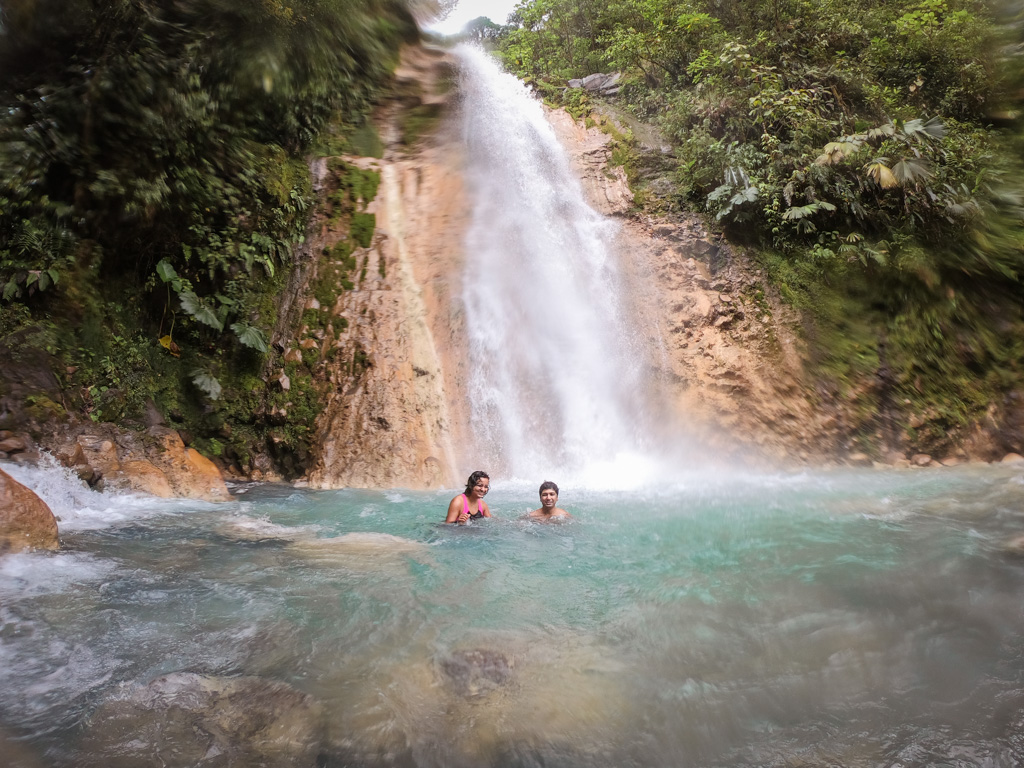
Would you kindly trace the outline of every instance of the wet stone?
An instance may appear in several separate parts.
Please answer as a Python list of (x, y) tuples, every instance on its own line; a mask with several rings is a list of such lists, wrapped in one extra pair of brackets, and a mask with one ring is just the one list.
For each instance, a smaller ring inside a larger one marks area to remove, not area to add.
[(8, 454), (12, 454), (17, 452), (29, 450), (29, 441), (23, 437), (17, 436), (12, 436), (0, 441), (0, 450)]
[(322, 744), (322, 710), (312, 698), (286, 684), (254, 677), (221, 677), (179, 672), (159, 677), (149, 683), (128, 688), (104, 702), (90, 718), (81, 749), (89, 757), (80, 764), (83, 768), (180, 768), (199, 766), (206, 768), (265, 766), (314, 767)]
[(487, 694), (507, 684), (511, 679), (514, 665), (513, 661), (500, 652), (486, 649), (456, 651), (439, 661), (440, 671), (445, 680), (459, 696), (473, 697)]

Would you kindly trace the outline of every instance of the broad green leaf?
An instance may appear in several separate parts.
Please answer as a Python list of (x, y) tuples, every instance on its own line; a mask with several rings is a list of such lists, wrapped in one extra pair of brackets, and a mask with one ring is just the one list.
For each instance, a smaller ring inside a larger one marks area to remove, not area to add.
[(731, 184), (722, 184), (710, 193), (708, 195), (707, 199), (714, 202), (723, 199), (732, 193), (733, 188)]
[(817, 205), (812, 203), (804, 206), (795, 206), (788, 209), (784, 212), (782, 218), (785, 220), (798, 220), (811, 215), (817, 210)]
[(177, 277), (176, 269), (165, 259), (162, 259), (156, 266), (156, 272), (163, 282), (166, 283)]
[(740, 205), (748, 202), (752, 202), (757, 199), (759, 193), (758, 188), (754, 186), (750, 186), (736, 193), (730, 200), (730, 205)]
[(929, 168), (927, 161), (922, 158), (903, 158), (891, 168), (894, 177), (899, 184), (904, 186), (913, 185), (931, 178), (932, 174)]
[(864, 133), (868, 140), (881, 140), (893, 136), (895, 133), (895, 127), (893, 123), (888, 123), (868, 130)]
[(242, 344), (246, 346), (259, 351), (264, 354), (269, 353), (269, 345), (261, 329), (243, 322), (235, 322), (231, 327)]
[(223, 330), (223, 322), (212, 309), (192, 291), (184, 291), (179, 296), (182, 309), (198, 321), (218, 330)]
[(923, 140), (931, 138), (936, 139), (944, 138), (947, 134), (947, 130), (941, 120), (937, 117), (933, 117), (926, 121), (919, 118), (908, 121), (902, 125), (902, 130), (906, 136), (918, 140)]

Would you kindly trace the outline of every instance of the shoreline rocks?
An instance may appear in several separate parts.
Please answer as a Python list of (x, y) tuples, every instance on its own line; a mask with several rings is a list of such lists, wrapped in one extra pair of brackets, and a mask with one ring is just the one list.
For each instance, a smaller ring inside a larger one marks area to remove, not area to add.
[[(105, 423), (85, 425), (69, 422), (40, 438), (40, 447), (50, 453), (63, 465), (71, 469), (89, 486), (98, 490), (115, 489), (134, 491), (162, 498), (182, 498), (209, 501), (227, 501), (232, 498), (220, 470), (212, 461), (193, 448), (187, 447), (178, 431), (164, 426), (154, 426), (142, 432), (133, 432)], [(37, 463), (39, 456), (37, 451), (23, 461)]]
[(0, 554), (34, 549), (57, 550), (60, 546), (56, 519), (48, 506), (35, 493), (0, 470)]

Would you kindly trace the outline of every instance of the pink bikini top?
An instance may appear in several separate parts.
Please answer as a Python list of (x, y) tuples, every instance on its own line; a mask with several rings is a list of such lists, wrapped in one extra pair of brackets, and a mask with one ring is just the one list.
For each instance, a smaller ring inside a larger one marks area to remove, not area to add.
[(469, 519), (478, 519), (484, 517), (483, 512), (480, 508), (480, 503), (478, 500), (477, 513), (469, 513), (469, 505), (467, 496), (464, 492), (462, 495), (463, 501), (463, 513), (469, 515)]

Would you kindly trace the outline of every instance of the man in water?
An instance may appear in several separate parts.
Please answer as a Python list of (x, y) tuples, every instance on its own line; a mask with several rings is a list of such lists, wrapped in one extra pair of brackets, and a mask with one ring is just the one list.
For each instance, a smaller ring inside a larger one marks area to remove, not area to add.
[(557, 485), (553, 482), (549, 481), (544, 481), (541, 485), (539, 490), (541, 507), (529, 513), (527, 517), (530, 519), (535, 519), (547, 521), (557, 518), (564, 519), (571, 519), (572, 516), (565, 510), (557, 507), (557, 503), (559, 490)]

